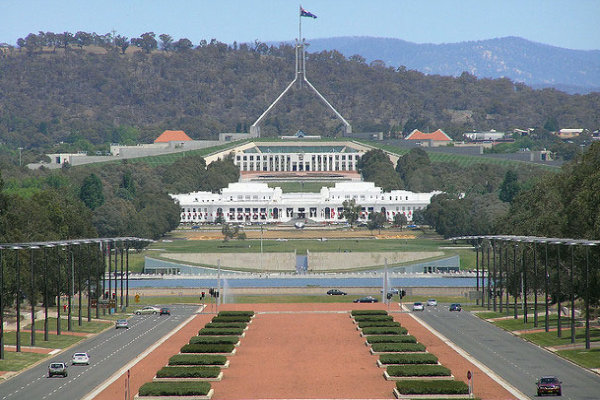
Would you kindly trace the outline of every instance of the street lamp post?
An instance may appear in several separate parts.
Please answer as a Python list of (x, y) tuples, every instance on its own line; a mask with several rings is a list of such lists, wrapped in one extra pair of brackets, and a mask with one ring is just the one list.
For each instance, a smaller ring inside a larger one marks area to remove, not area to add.
[(16, 303), (16, 315), (17, 319), (16, 324), (16, 352), (21, 352), (20, 333), (20, 327), (21, 323), (20, 319), (20, 303), (21, 299), (20, 276), (20, 272), (19, 251), (21, 247), (15, 246), (11, 248), (15, 251), (16, 273), (16, 298), (17, 296)]
[(491, 295), (491, 288), (490, 269), (491, 271), (490, 264), (490, 251), (491, 243), (490, 241), (490, 246), (487, 247), (487, 266), (486, 270), (487, 284), (487, 309), (489, 310), (491, 309), (490, 305)]
[(533, 241), (533, 257), (534, 279), (534, 286), (533, 290), (534, 294), (534, 327), (537, 328), (538, 326), (538, 282), (537, 259), (537, 254), (536, 243), (537, 242)]
[(477, 242), (475, 247), (476, 253), (476, 290), (477, 292), (476, 305), (479, 305), (479, 247), (480, 247), (478, 242)]
[(522, 296), (521, 296), (523, 307), (523, 323), (527, 323), (528, 318), (527, 317), (528, 304), (527, 303), (527, 272), (525, 260), (526, 252), (526, 245), (524, 244), (521, 254), (522, 268)]
[(545, 307), (545, 332), (549, 332), (549, 307), (548, 298), (549, 286), (548, 263), (548, 243), (546, 240), (545, 245), (545, 260), (544, 269), (545, 291), (544, 295)]
[(4, 359), (4, 265), (3, 254), (2, 250), (5, 248), (0, 247), (0, 359)]
[(595, 245), (589, 241), (586, 245), (586, 260), (585, 283), (585, 312), (586, 316), (585, 331), (585, 347), (588, 351), (591, 347), (590, 342), (590, 300), (589, 277), (589, 246)]
[(505, 299), (506, 315), (508, 316), (510, 312), (510, 299), (509, 294), (510, 296), (509, 283), (509, 269), (510, 267), (508, 253), (509, 255), (509, 246), (508, 243), (505, 249), (505, 289), (506, 295)]
[(513, 276), (514, 282), (513, 286), (514, 294), (514, 319), (518, 319), (517, 298), (519, 280), (517, 277), (516, 268), (516, 264), (517, 252), (518, 244), (515, 243), (513, 249)]
[(571, 247), (571, 266), (570, 273), (571, 291), (570, 295), (571, 305), (571, 343), (575, 343), (575, 310), (574, 277), (574, 243), (568, 243)]
[(558, 310), (557, 317), (557, 335), (559, 338), (562, 337), (561, 322), (561, 302), (560, 298), (561, 294), (560, 283), (560, 247), (561, 243), (556, 241), (557, 247), (557, 312)]
[(31, 308), (31, 337), (30, 342), (31, 346), (35, 346), (35, 295), (34, 297), (35, 289), (35, 282), (34, 259), (34, 249), (40, 248), (36, 246), (30, 246), (30, 277), (31, 291), (29, 299)]

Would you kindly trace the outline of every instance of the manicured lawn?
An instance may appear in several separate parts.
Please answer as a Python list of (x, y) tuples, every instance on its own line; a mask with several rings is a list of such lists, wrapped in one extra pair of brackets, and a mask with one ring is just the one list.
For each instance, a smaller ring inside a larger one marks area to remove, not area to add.
[[(72, 327), (74, 332), (95, 333), (100, 332), (110, 325), (105, 322), (101, 322), (92, 320), (91, 322), (87, 322), (87, 313), (86, 313), (81, 326), (78, 325), (78, 319), (76, 315), (75, 318), (72, 318)], [(48, 324), (50, 333), (52, 330), (56, 331), (56, 318), (48, 318)], [(44, 328), (44, 320), (36, 320), (35, 327), (37, 332), (42, 332)], [(67, 331), (68, 325), (68, 319), (61, 319), (61, 328), (63, 331)], [(31, 324), (27, 324), (23, 329), (31, 329)], [(92, 316), (93, 318), (95, 315), (95, 311), (94, 309)]]
[[(534, 329), (534, 320), (533, 316), (528, 316), (527, 323), (524, 323), (522, 317), (515, 319), (513, 318), (502, 320), (492, 322), (497, 326), (510, 331), (528, 329)], [(557, 327), (557, 323), (558, 319), (557, 315), (549, 315), (549, 327)], [(561, 324), (564, 330), (566, 328), (570, 329), (570, 318), (564, 317), (564, 315), (561, 319)], [(544, 328), (545, 324), (545, 315), (538, 315), (538, 328)]]
[[(77, 336), (61, 334), (60, 336), (57, 336), (54, 330), (54, 335), (50, 332), (48, 341), (44, 341), (44, 333), (36, 332), (35, 337), (35, 346), (39, 347), (56, 349), (57, 348), (65, 348), (80, 341), (86, 337), (82, 336)], [(4, 343), (7, 345), (16, 345), (16, 332), (4, 332)], [(20, 342), (22, 346), (29, 346), (30, 344), (31, 332), (21, 332), (20, 337)]]
[[(571, 344), (571, 339), (570, 328), (567, 327), (562, 330), (562, 337), (558, 339), (557, 331), (543, 332), (522, 334), (521, 337), (544, 347)], [(575, 343), (585, 343), (585, 328), (577, 328), (575, 332)], [(600, 341), (600, 328), (590, 328), (590, 341), (595, 342)]]
[(48, 356), (45, 354), (20, 352), (18, 353), (10, 351), (5, 351), (4, 355), (4, 359), (0, 360), (0, 371), (18, 371), (27, 367)]
[(582, 366), (588, 368), (600, 368), (600, 348), (596, 348), (588, 350), (583, 349), (571, 350), (562, 350), (557, 352), (557, 354)]

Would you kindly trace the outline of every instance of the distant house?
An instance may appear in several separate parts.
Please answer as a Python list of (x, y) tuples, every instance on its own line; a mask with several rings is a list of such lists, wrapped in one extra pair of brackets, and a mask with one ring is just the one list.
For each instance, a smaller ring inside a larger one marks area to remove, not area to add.
[(557, 132), (553, 133), (562, 139), (568, 139), (572, 138), (577, 137), (582, 133), (584, 132), (584, 129), (578, 128), (580, 129), (561, 129)]
[(165, 143), (174, 142), (193, 141), (184, 131), (177, 130), (179, 131), (171, 130), (165, 130), (159, 137), (154, 140), (154, 143)]
[(432, 147), (443, 146), (448, 144), (452, 142), (452, 139), (440, 129), (430, 133), (425, 133), (415, 129), (405, 138), (405, 140), (419, 143), (421, 146)]

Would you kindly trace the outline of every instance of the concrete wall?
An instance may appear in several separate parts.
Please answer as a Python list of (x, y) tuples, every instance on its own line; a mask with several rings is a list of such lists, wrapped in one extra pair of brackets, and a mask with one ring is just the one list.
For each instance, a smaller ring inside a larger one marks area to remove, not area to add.
[(226, 268), (258, 271), (265, 270), (279, 272), (296, 272), (296, 254), (291, 252), (289, 253), (263, 253), (261, 258), (261, 253), (244, 253), (242, 257), (240, 254), (232, 253), (164, 253), (159, 256), (181, 262), (217, 266), (219, 260), (221, 266)]
[(384, 267), (386, 258), (388, 266), (396, 264), (411, 262), (428, 258), (438, 257), (445, 254), (440, 251), (435, 252), (387, 252), (383, 253), (377, 252), (368, 253), (364, 252), (350, 252), (346, 253), (336, 252), (313, 252), (309, 253), (308, 264), (308, 270), (311, 272), (317, 272), (327, 270), (345, 270), (351, 268), (378, 267)]

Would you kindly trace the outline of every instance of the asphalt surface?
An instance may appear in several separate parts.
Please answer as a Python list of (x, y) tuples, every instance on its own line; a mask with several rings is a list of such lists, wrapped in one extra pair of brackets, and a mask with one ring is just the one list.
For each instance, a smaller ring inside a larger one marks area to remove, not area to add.
[[(563, 382), (562, 389), (562, 399), (575, 400), (600, 400), (600, 376), (592, 372), (571, 363), (550, 352), (517, 337), (483, 320), (468, 312), (450, 312), (448, 305), (439, 305), (436, 307), (426, 306), (424, 312), (412, 312), (418, 317), (490, 369), (528, 397), (535, 398), (537, 394), (535, 382), (543, 375), (555, 375)], [(477, 385), (476, 376), (473, 384)]]
[[(198, 306), (189, 305), (170, 306), (171, 315), (150, 315), (132, 316), (129, 320), (129, 329), (110, 329), (84, 341), (71, 348), (20, 374), (0, 384), (0, 400), (9, 399), (44, 400), (42, 399), (63, 400), (80, 399), (145, 350), (171, 331), (187, 318), (198, 310)], [(67, 370), (68, 374), (66, 378), (59, 377), (47, 378), (47, 366), (52, 362), (67, 362), (69, 366)], [(71, 366), (70, 360), (74, 352), (87, 352), (90, 357), (90, 366)]]

